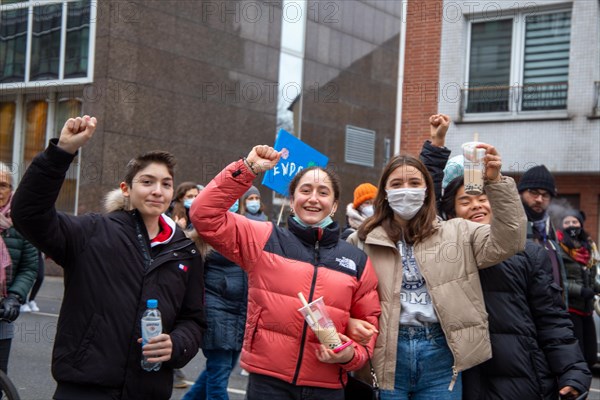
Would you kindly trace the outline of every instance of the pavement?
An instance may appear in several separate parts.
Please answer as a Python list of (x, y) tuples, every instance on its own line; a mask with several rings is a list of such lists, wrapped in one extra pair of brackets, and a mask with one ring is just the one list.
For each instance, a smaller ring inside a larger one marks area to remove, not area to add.
[[(8, 374), (18, 390), (22, 400), (44, 400), (51, 399), (56, 386), (50, 370), (52, 348), (56, 331), (58, 313), (61, 307), (64, 286), (62, 277), (47, 276), (36, 298), (37, 303), (40, 309), (39, 313), (22, 313), (15, 323), (15, 335), (12, 345), (8, 369)], [(230, 400), (244, 400), (247, 377), (241, 375), (241, 370), (238, 365), (230, 377), (228, 392)], [(204, 368), (205, 360), (200, 350), (197, 356), (182, 369), (191, 386)], [(188, 389), (173, 389), (171, 400), (178, 400), (182, 398)]]

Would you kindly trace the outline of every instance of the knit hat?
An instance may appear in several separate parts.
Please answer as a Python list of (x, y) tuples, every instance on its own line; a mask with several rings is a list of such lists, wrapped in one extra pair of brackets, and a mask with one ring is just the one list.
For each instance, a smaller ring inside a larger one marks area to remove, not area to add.
[(242, 197), (242, 200), (245, 201), (249, 196), (254, 195), (258, 195), (260, 198), (260, 193), (258, 189), (254, 186), (251, 186), (244, 194)]
[(373, 184), (369, 183), (362, 183), (355, 188), (354, 192), (354, 196), (353, 205), (355, 209), (359, 208), (361, 204), (368, 200), (371, 200), (375, 198), (377, 192), (377, 188)]
[(459, 155), (449, 159), (443, 171), (444, 175), (442, 182), (442, 189), (444, 189), (456, 178), (464, 175), (464, 159), (463, 155)]
[(574, 217), (578, 220), (581, 226), (582, 227), (583, 227), (586, 217), (584, 212), (575, 209), (571, 209), (567, 211), (563, 214), (563, 219), (569, 216)]
[(547, 191), (552, 197), (556, 196), (557, 192), (554, 178), (549, 171), (544, 165), (540, 165), (531, 168), (526, 171), (520, 179), (517, 187), (519, 192), (520, 193), (528, 189), (542, 189)]

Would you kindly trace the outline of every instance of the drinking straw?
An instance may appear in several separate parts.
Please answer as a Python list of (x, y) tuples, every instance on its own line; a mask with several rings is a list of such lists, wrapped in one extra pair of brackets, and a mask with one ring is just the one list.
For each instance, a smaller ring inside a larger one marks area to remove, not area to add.
[(308, 313), (314, 322), (315, 323), (319, 323), (317, 322), (318, 320), (317, 319), (312, 312), (309, 305), (302, 292), (300, 292), (299, 291), (298, 296), (304, 306), (305, 307), (306, 307)]

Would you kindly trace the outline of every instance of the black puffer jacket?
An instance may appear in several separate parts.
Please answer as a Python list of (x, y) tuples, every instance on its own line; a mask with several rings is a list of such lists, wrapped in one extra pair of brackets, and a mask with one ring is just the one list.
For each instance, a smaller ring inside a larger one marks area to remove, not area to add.
[[(169, 242), (152, 248), (144, 223), (137, 211), (117, 211), (106, 214), (88, 214), (77, 217), (57, 212), (54, 205), (67, 170), (74, 156), (58, 148), (54, 139), (46, 151), (35, 157), (14, 195), (12, 214), (14, 225), (25, 237), (64, 268), (64, 297), (58, 321), (52, 364), (52, 373), (58, 384), (57, 392), (61, 399), (104, 398), (135, 399), (169, 399), (172, 391), (172, 369), (184, 366), (198, 351), (204, 323), (203, 306), (203, 273), (201, 256), (193, 243), (178, 227)], [(158, 306), (162, 315), (163, 331), (170, 334), (173, 345), (172, 358), (157, 372), (144, 372), (140, 366), (141, 346), (137, 341), (140, 336), (140, 320), (149, 298), (158, 299)]]
[(210, 350), (222, 350), (241, 351), (244, 336), (247, 306), (248, 284), (248, 279), (245, 271), (239, 266), (213, 250), (207, 255), (205, 263), (205, 278), (206, 292), (205, 297), (206, 307), (207, 329), (203, 337), (202, 348)]
[(547, 252), (540, 246), (528, 242), (526, 250), (493, 267), (479, 271), (489, 320), (493, 358), (463, 373), (463, 400), (514, 399), (532, 399), (557, 400), (559, 389), (565, 386), (572, 386), (581, 393), (588, 390), (591, 383), (591, 376), (572, 330), (572, 324), (566, 311), (560, 295), (560, 288), (552, 282), (551, 267)]

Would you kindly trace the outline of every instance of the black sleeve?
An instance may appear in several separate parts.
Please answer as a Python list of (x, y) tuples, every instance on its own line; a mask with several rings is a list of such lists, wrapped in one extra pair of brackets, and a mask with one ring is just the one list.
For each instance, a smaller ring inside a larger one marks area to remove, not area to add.
[(14, 195), (11, 206), (11, 214), (15, 228), (38, 249), (45, 253), (63, 267), (69, 265), (69, 254), (74, 254), (85, 245), (94, 228), (94, 215), (78, 217), (56, 212), (55, 203), (71, 162), (75, 156), (57, 147), (58, 139), (52, 139), (47, 149), (35, 157), (23, 177)]
[(561, 297), (561, 289), (553, 281), (551, 270), (551, 263), (546, 251), (543, 247), (528, 243), (525, 251), (528, 261), (528, 299), (538, 334), (538, 342), (546, 357), (551, 371), (558, 379), (559, 389), (569, 385), (582, 393), (589, 389), (592, 377), (582, 354), (577, 340), (573, 333), (572, 324)]
[(442, 182), (444, 175), (443, 171), (449, 158), (451, 151), (444, 147), (439, 147), (433, 146), (429, 140), (424, 142), (420, 155), (420, 159), (426, 166), (433, 179), (437, 203), (441, 198)]

